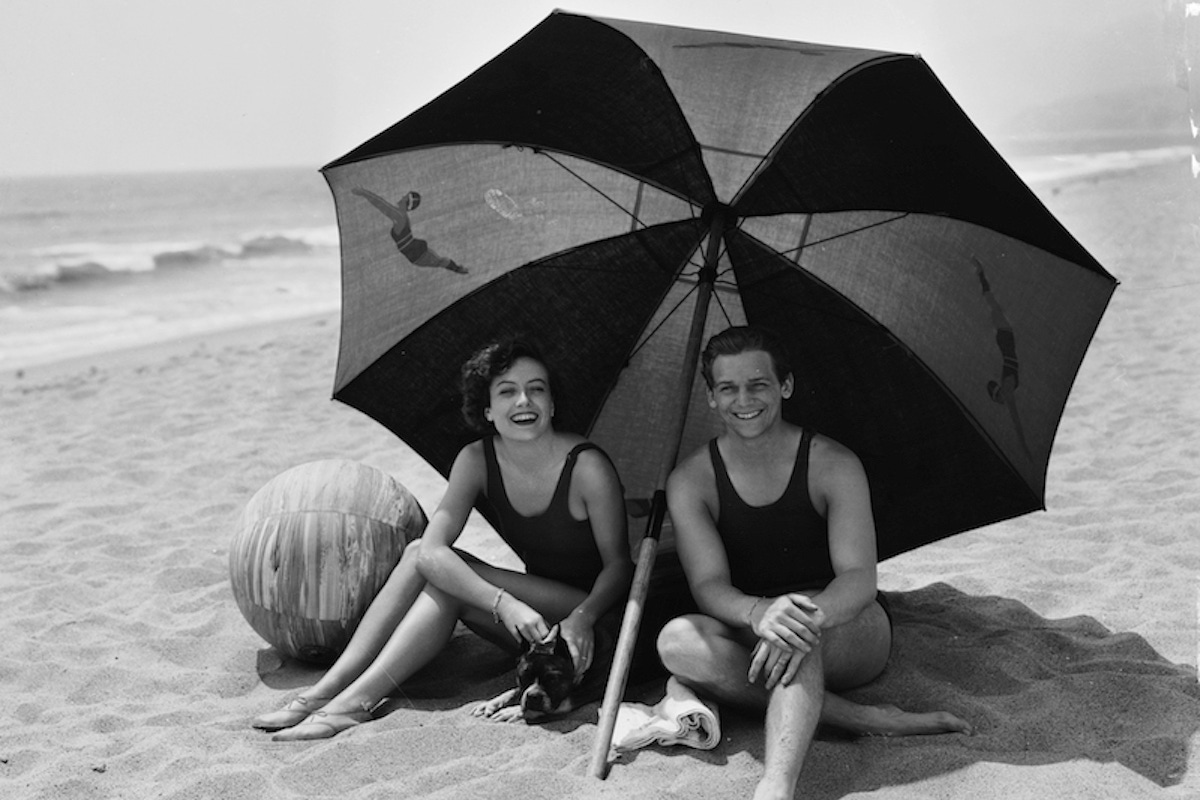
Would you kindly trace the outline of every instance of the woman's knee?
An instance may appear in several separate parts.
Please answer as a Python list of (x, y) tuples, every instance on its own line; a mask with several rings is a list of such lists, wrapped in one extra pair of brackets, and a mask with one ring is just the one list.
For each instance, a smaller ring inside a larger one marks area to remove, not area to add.
[(416, 539), (406, 544), (399, 558), (390, 575), (391, 577), (403, 574), (412, 574), (417, 572), (417, 566), (420, 555), (421, 543), (421, 539)]

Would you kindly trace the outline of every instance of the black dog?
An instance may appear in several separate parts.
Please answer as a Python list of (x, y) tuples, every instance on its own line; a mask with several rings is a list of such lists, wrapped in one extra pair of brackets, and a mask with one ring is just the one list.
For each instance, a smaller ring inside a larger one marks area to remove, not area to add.
[(601, 698), (604, 690), (600, 682), (606, 678), (602, 674), (598, 681), (593, 675), (604, 670), (589, 669), (586, 676), (577, 675), (565, 640), (558, 636), (558, 627), (554, 626), (548, 639), (540, 643), (530, 643), (518, 659), (516, 674), (517, 685), (474, 709), (473, 714), (500, 722), (538, 721), (565, 714)]

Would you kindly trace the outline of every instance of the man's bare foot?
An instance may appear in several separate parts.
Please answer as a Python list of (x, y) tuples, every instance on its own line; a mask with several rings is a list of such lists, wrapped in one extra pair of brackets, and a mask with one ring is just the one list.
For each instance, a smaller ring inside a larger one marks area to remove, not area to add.
[(795, 783), (789, 786), (785, 780), (775, 780), (764, 776), (756, 786), (752, 800), (789, 800), (795, 795)]
[(952, 733), (973, 734), (973, 729), (970, 723), (948, 712), (943, 711), (919, 713), (905, 711), (893, 705), (882, 705), (878, 706), (858, 706), (862, 713), (857, 715), (852, 728), (839, 721), (839, 726), (859, 735), (880, 736), (898, 736)]

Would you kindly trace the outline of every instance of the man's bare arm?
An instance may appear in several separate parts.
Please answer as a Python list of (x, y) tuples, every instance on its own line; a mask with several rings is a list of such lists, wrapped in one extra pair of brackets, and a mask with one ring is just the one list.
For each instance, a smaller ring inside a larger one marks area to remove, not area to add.
[(817, 499), (824, 507), (828, 528), (830, 556), (835, 575), (834, 580), (822, 591), (812, 597), (825, 615), (824, 627), (831, 627), (853, 620), (874, 599), (877, 589), (877, 559), (876, 536), (867, 477), (859, 459), (843, 445), (821, 437), (813, 445), (818, 466), (813, 475)]

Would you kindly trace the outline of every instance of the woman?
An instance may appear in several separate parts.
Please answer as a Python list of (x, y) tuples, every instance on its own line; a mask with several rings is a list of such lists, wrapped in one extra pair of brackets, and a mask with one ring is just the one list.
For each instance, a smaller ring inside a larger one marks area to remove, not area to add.
[[(595, 654), (594, 625), (626, 596), (632, 576), (622, 492), (614, 467), (603, 452), (577, 435), (557, 432), (553, 427), (554, 403), (550, 374), (539, 352), (527, 342), (513, 340), (484, 347), (462, 367), (463, 415), (474, 428), (495, 433), (465, 446), (455, 459), (445, 494), (421, 538), (409, 544), (392, 574), (368, 609), (347, 648), (321, 680), (281, 710), (255, 719), (254, 727), (278, 731), (275, 740), (325, 739), (372, 718), (372, 712), (392, 691), (433, 658), (449, 640), (457, 621), (515, 654), (528, 642), (544, 641), (556, 625), (580, 674), (591, 667)], [(474, 504), (481, 497), (492, 505), (501, 535), (525, 562), (527, 573), (495, 568), (453, 547)]]

